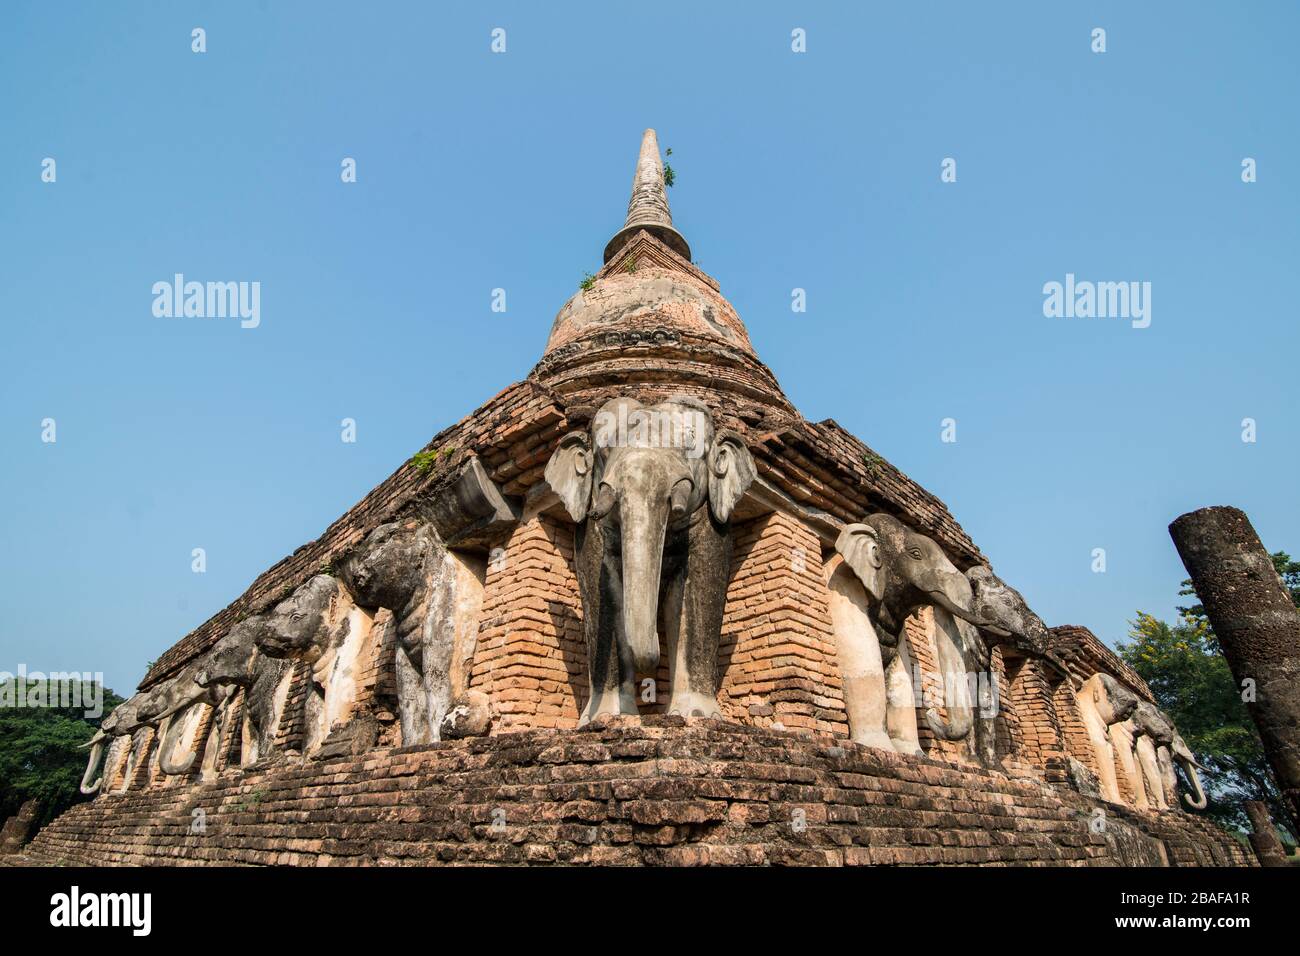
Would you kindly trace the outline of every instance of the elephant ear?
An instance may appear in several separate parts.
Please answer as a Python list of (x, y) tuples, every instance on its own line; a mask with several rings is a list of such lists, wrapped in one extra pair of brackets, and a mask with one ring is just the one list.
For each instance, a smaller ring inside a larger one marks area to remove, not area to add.
[(734, 432), (724, 429), (716, 433), (709, 453), (708, 470), (708, 497), (710, 508), (716, 520), (721, 523), (728, 521), (733, 511), (756, 476), (756, 470), (751, 455), (742, 438)]
[(881, 601), (883, 596), (881, 569), (883, 565), (883, 556), (880, 550), (877, 530), (870, 525), (858, 523), (844, 526), (836, 541), (835, 548), (863, 584), (874, 601)]
[(593, 458), (587, 436), (584, 432), (574, 431), (564, 436), (546, 466), (543, 477), (560, 498), (572, 519), (580, 523), (585, 519), (591, 497), (593, 478)]

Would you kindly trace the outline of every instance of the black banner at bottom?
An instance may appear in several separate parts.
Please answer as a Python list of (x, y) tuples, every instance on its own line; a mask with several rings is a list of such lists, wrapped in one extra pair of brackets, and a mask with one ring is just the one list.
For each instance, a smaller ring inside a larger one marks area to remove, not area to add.
[(896, 933), (918, 932), (918, 946), (946, 939), (992, 941), (1001, 932), (1066, 931), (1081, 938), (1167, 932), (1196, 933), (1227, 946), (1236, 934), (1262, 929), (1276, 932), (1295, 927), (1296, 869), (939, 869), (905, 868), (823, 869), (478, 869), (0, 868), (0, 916), (10, 941), (40, 936), (113, 939), (128, 946), (145, 940), (194, 941), (244, 924), (260, 943), (301, 941), (308, 926), (332, 940), (356, 935), (389, 945), (406, 941), (429, 943), (439, 924), (489, 936), (495, 946), (512, 936), (533, 945), (542, 926), (553, 940), (605, 923), (653, 930), (686, 916), (696, 939), (716, 931), (728, 942), (786, 927), (805, 932), (858, 915), (877, 930), (885, 919)]

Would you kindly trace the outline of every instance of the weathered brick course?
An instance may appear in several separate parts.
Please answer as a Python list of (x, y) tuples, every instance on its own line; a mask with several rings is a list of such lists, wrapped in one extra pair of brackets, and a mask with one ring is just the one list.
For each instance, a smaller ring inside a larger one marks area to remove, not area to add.
[[(1123, 865), (1251, 865), (1249, 852), (1213, 824), (1185, 813), (1142, 814), (994, 771), (884, 753), (826, 737), (673, 717), (646, 717), (580, 730), (537, 730), (324, 760), (287, 759), (271, 765), (223, 773), (217, 780), (108, 795), (74, 808), (38, 834), (16, 862), (34, 864), (429, 865), (433, 864), (592, 865)], [(1099, 805), (1106, 813), (1106, 832), (1094, 833), (1088, 824)]]

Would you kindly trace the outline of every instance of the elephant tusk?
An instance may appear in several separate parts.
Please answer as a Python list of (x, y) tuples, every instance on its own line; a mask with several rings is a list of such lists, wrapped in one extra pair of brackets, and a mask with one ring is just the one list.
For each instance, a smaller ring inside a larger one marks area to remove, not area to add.
[(688, 479), (683, 479), (674, 484), (670, 494), (670, 501), (671, 519), (676, 520), (685, 516), (693, 488), (692, 482)]
[(590, 512), (590, 516), (597, 519), (604, 518), (612, 509), (615, 503), (616, 497), (615, 493), (609, 485), (602, 483), (595, 496)]
[(1185, 764), (1184, 768), (1194, 794), (1190, 795), (1185, 793), (1181, 795), (1188, 808), (1196, 810), (1205, 810), (1208, 801), (1197, 772), (1198, 765), (1195, 759), (1189, 760), (1184, 759)]
[(99, 731), (90, 743), (91, 748), (86, 769), (79, 785), (80, 792), (85, 795), (93, 795), (99, 791), (103, 782), (102, 772), (93, 783), (88, 783), (87, 779), (98, 767), (103, 750), (104, 735)]

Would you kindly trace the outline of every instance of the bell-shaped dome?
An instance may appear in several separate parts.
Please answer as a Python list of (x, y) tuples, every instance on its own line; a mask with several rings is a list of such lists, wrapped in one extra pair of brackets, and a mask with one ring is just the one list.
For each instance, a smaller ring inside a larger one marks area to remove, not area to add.
[(758, 360), (741, 317), (719, 291), (719, 284), (690, 262), (687, 241), (672, 227), (655, 133), (649, 129), (644, 133), (626, 224), (605, 248), (606, 265), (563, 305), (554, 321), (544, 355), (530, 376), (579, 404), (603, 401), (611, 392), (692, 393), (715, 409), (727, 408), (756, 421), (768, 419), (773, 411), (793, 413), (770, 370)]
[(664, 342), (683, 335), (715, 340), (721, 345), (754, 354), (745, 327), (732, 306), (715, 288), (701, 278), (676, 268), (649, 265), (603, 276), (568, 300), (556, 316), (546, 348), (547, 353), (567, 344), (601, 333), (614, 332), (628, 344), (636, 344), (642, 340)]

